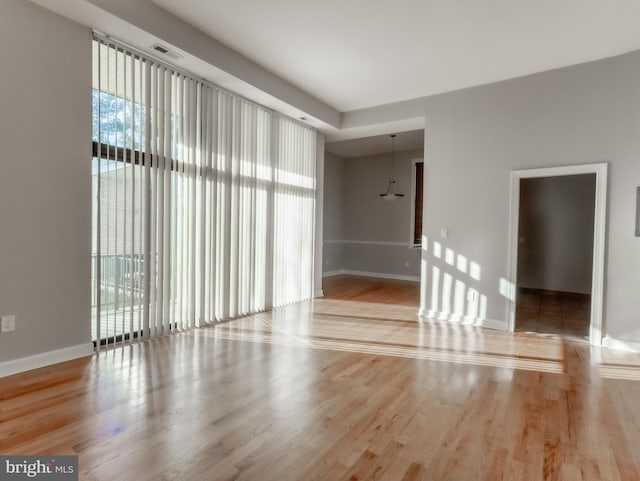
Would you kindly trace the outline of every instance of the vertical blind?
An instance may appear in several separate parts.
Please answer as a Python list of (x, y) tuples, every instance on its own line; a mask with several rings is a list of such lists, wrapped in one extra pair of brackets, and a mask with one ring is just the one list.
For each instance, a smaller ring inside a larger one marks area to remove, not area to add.
[(92, 334), (97, 346), (167, 333), (240, 316), (313, 297), (315, 177), (316, 131), (138, 53), (98, 35), (93, 39), (93, 287)]

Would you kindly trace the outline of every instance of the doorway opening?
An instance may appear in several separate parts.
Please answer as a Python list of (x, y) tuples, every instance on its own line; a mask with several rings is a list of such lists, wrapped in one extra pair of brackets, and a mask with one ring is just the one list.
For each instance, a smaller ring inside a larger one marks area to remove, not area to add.
[(419, 310), (421, 256), (423, 185), (424, 129), (417, 129), (367, 137), (339, 140), (325, 143), (324, 170), (322, 247), (323, 295), (325, 299), (338, 302), (344, 301), (402, 306)]
[(511, 221), (510, 225), (511, 241), (510, 270), (514, 284), (513, 295), (509, 304), (510, 330), (519, 330), (560, 335), (571, 338), (588, 339), (593, 344), (602, 344), (602, 311), (604, 252), (604, 225), (606, 201), (606, 164), (587, 164), (575, 166), (523, 170), (512, 172)]
[(587, 339), (589, 331), (593, 250), (593, 229), (595, 202), (595, 173), (561, 176), (528, 178), (520, 179), (518, 247), (518, 263), (516, 285), (516, 330), (559, 335), (572, 338)]

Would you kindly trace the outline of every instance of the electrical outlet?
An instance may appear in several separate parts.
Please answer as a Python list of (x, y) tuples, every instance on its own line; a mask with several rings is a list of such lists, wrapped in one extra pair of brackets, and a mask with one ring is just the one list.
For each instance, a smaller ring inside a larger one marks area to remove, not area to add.
[(0, 332), (5, 333), (15, 331), (15, 316), (13, 315), (8, 315), (6, 316), (2, 316), (0, 321), (1, 327)]

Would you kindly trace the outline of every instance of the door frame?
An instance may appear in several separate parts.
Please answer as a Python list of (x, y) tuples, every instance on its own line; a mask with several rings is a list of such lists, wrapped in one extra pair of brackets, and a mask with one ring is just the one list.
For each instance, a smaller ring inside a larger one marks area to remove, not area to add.
[(598, 163), (517, 170), (511, 172), (511, 188), (509, 234), (508, 269), (509, 277), (513, 283), (507, 306), (508, 331), (515, 331), (515, 320), (518, 247), (520, 188), (520, 179), (586, 174), (596, 174), (596, 182), (594, 214), (594, 232), (590, 319), (589, 340), (590, 344), (600, 346), (604, 337), (603, 318), (604, 271), (606, 231), (607, 181), (608, 163)]

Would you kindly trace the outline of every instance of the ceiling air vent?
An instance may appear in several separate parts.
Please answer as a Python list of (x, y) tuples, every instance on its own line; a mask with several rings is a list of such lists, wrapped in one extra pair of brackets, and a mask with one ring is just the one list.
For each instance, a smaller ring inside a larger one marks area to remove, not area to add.
[(174, 59), (178, 59), (182, 56), (164, 46), (159, 44), (155, 44), (151, 46), (154, 50), (164, 55)]

